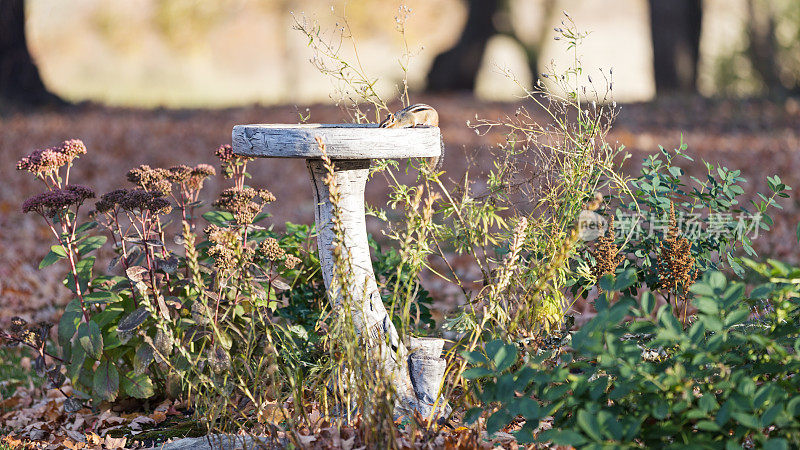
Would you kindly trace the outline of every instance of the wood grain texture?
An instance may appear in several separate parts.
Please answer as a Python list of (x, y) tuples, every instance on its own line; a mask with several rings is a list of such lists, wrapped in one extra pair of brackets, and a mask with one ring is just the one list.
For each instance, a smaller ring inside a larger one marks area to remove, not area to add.
[(321, 154), (316, 141), (316, 136), (322, 138), (331, 159), (407, 158), (416, 157), (438, 157), (441, 153), (441, 135), (439, 127), (427, 127), (394, 129), (380, 128), (375, 124), (261, 124), (257, 125), (238, 125), (233, 128), (232, 136), (233, 150), (237, 155), (253, 157), (290, 158), (320, 158)]
[[(369, 159), (341, 161), (334, 165), (334, 180), (340, 195), (340, 204), (334, 205), (330, 199), (330, 190), (325, 181), (328, 174), (321, 159), (308, 159), (307, 164), (312, 182), (315, 205), (315, 217), (318, 234), (318, 248), (322, 273), (328, 296), (334, 311), (341, 313), (343, 306), (343, 286), (347, 290), (354, 326), (359, 335), (366, 338), (370, 345), (377, 346), (385, 370), (392, 378), (401, 408), (407, 411), (418, 409), (419, 405), (410, 377), (407, 359), (408, 351), (399, 336), (384, 305), (375, 279), (367, 236), (365, 217), (364, 194), (370, 166)], [(345, 280), (337, 279), (337, 259), (333, 253), (338, 240), (333, 223), (336, 205), (343, 228), (343, 250), (341, 258), (347, 258), (341, 264), (345, 265)]]

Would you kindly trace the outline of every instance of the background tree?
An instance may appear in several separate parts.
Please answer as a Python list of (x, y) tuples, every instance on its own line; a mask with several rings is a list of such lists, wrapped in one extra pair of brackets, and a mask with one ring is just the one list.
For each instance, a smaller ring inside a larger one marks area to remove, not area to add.
[(657, 94), (672, 92), (681, 92), (692, 93), (696, 91), (697, 70), (702, 19), (702, 6), (700, 0), (649, 0), (651, 33), (653, 49), (653, 66)]
[[(800, 35), (800, 6), (795, 2), (781, 2), (748, 0), (747, 4), (748, 20), (746, 32), (747, 40), (746, 54), (763, 87), (764, 92), (770, 96), (779, 98), (800, 93), (800, 77), (797, 70), (800, 65), (798, 54)], [(779, 40), (777, 30), (781, 25), (784, 38)]]
[(25, 32), (25, 0), (0, 0), (0, 101), (6, 101), (20, 104), (39, 105), (49, 103), (61, 103), (60, 99), (48, 91), (41, 79), (39, 71), (28, 50)]
[[(458, 41), (452, 48), (436, 56), (427, 77), (427, 89), (431, 91), (445, 91), (474, 90), (478, 73), (480, 68), (488, 41), (496, 35), (504, 35), (514, 40), (523, 49), (534, 83), (538, 76), (538, 59), (543, 42), (549, 34), (544, 30), (535, 42), (525, 42), (514, 29), (511, 18), (512, 11), (508, 0), (467, 0), (468, 17)], [(544, 23), (548, 24), (555, 9), (555, 0), (543, 0), (542, 4)]]

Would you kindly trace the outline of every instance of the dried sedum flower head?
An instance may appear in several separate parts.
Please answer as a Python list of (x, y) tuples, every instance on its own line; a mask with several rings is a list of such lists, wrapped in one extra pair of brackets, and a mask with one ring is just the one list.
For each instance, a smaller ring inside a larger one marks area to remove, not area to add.
[(77, 139), (71, 139), (63, 142), (58, 146), (35, 150), (18, 161), (16, 166), (17, 170), (25, 170), (36, 175), (45, 175), (53, 173), (63, 166), (71, 163), (74, 159), (87, 152), (86, 148), (83, 142)]
[(220, 159), (221, 170), (225, 178), (231, 178), (235, 175), (237, 175), (236, 167), (252, 160), (252, 158), (242, 157), (234, 154), (231, 145), (222, 145), (215, 151), (215, 155)]
[(191, 176), (192, 168), (188, 166), (184, 165), (176, 165), (178, 166), (173, 166), (167, 169), (168, 173), (167, 177), (171, 182), (176, 183), (184, 183), (188, 181)]
[(74, 205), (79, 206), (87, 199), (96, 197), (94, 191), (86, 186), (76, 185), (71, 185), (62, 189), (56, 188), (29, 198), (22, 204), (22, 210), (24, 213), (35, 212), (46, 217), (54, 217), (64, 211), (64, 209)]
[(116, 189), (101, 196), (100, 200), (97, 201), (95, 205), (97, 212), (101, 213), (105, 213), (113, 209), (121, 203), (128, 193), (127, 189)]
[(60, 153), (67, 156), (69, 159), (71, 161), (80, 156), (87, 153), (87, 150), (85, 145), (81, 140), (77, 139), (70, 139), (62, 142), (57, 148)]
[(216, 175), (216, 171), (212, 165), (206, 164), (199, 164), (193, 168), (190, 174), (190, 176), (187, 182), (187, 186), (189, 189), (198, 190), (202, 188), (204, 180), (209, 177)]
[(172, 209), (171, 203), (163, 197), (163, 193), (159, 192), (152, 192), (140, 189), (136, 189), (127, 192), (125, 196), (120, 200), (119, 205), (124, 209), (130, 211), (148, 211), (155, 215), (160, 215), (169, 214)]
[(278, 261), (282, 259), (286, 256), (285, 252), (279, 245), (278, 241), (274, 238), (268, 237), (263, 241), (259, 244), (257, 254), (265, 259), (269, 261)]
[(266, 203), (274, 201), (275, 197), (272, 193), (266, 190), (258, 190), (248, 187), (240, 189), (233, 187), (227, 189), (221, 193), (214, 205), (226, 210), (234, 215), (237, 224), (244, 225), (251, 223), (255, 217), (262, 209)]
[(159, 192), (166, 194), (170, 192), (172, 185), (170, 178), (170, 171), (160, 168), (152, 168), (148, 165), (142, 165), (137, 168), (131, 169), (127, 174), (127, 180), (132, 183), (137, 185), (143, 190)]
[(209, 241), (215, 244), (208, 251), (208, 255), (214, 259), (214, 266), (221, 271), (234, 270), (242, 263), (251, 259), (253, 255), (253, 249), (246, 247), (242, 249), (240, 233), (230, 228), (222, 228), (215, 225), (211, 225), (204, 230), (208, 236)]
[(293, 255), (289, 254), (287, 254), (284, 262), (284, 266), (288, 269), (294, 269), (297, 265), (301, 263), (301, 259)]
[(215, 154), (221, 161), (226, 162), (233, 160), (237, 156), (233, 152), (231, 145), (222, 145), (215, 150)]

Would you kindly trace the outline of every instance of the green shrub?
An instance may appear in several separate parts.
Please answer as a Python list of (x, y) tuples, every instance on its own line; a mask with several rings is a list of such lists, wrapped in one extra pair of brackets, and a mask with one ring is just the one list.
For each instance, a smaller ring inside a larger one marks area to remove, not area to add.
[[(482, 351), (464, 355), (474, 365), (463, 376), (482, 379), (475, 392), (485, 406), (469, 411), (472, 421), (490, 404), (500, 407), (485, 422), (490, 433), (502, 428), (519, 415), (527, 421), (517, 435), (521, 440), (547, 442), (591, 448), (612, 445), (627, 447), (695, 446), (739, 448), (748, 443), (773, 448), (786, 448), (800, 444), (800, 399), (797, 395), (800, 383), (796, 374), (800, 366), (800, 331), (796, 325), (800, 312), (796, 299), (797, 285), (788, 288), (796, 295), (786, 301), (786, 286), (763, 285), (748, 297), (744, 283), (727, 280), (721, 272), (709, 271), (691, 288), (697, 313), (687, 330), (682, 327), (667, 304), (656, 309), (656, 298), (650, 291), (642, 293), (640, 301), (626, 295), (613, 304), (608, 301), (615, 294), (637, 284), (635, 273), (631, 268), (615, 278), (607, 275), (600, 281), (605, 293), (596, 301), (597, 315), (572, 335), (571, 348), (559, 353), (525, 354), (519, 362), (517, 346), (496, 341), (488, 343)], [(751, 315), (753, 297), (778, 307), (755, 316)], [(533, 435), (541, 420), (552, 416), (552, 429)]]
[(608, 197), (608, 206), (599, 210), (613, 217), (611, 233), (598, 239), (598, 243), (589, 243), (588, 250), (577, 255), (572, 290), (573, 294), (586, 296), (602, 275), (632, 269), (636, 271), (638, 282), (630, 287), (632, 292), (643, 287), (663, 295), (672, 306), (675, 314), (685, 319), (690, 296), (689, 287), (698, 276), (707, 271), (730, 268), (739, 277), (745, 273), (740, 253), (755, 256), (751, 241), (762, 231), (768, 231), (772, 222), (769, 210), (782, 208), (775, 199), (788, 197), (789, 187), (776, 175), (767, 179), (769, 194), (755, 193), (759, 201), (751, 201), (750, 209), (742, 204), (744, 178), (735, 170), (703, 161), (707, 173), (704, 180), (687, 175), (679, 163), (696, 163), (686, 152), (687, 146), (682, 142), (677, 150), (670, 152), (661, 147), (659, 154), (647, 157), (638, 176), (628, 181), (631, 190)]

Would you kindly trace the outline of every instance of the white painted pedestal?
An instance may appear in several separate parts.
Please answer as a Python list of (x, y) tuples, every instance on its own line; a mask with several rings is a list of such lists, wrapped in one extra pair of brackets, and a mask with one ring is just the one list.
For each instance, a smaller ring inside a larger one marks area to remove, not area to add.
[[(399, 336), (382, 302), (373, 271), (367, 238), (365, 219), (364, 195), (371, 159), (382, 158), (439, 157), (441, 150), (441, 135), (437, 127), (396, 129), (379, 128), (375, 125), (334, 125), (306, 124), (302, 125), (239, 125), (234, 127), (232, 136), (234, 153), (242, 156), (276, 158), (306, 158), (313, 189), (319, 253), (324, 281), (334, 310), (341, 309), (341, 296), (336, 287), (344, 285), (349, 286), (353, 317), (357, 331), (362, 336), (366, 333), (374, 345), (379, 345), (387, 372), (393, 375), (401, 411), (417, 410), (424, 416), (430, 415), (444, 374), (445, 361), (440, 358), (443, 341), (438, 339), (412, 340), (412, 357)], [(341, 197), (339, 208), (344, 229), (345, 246), (350, 256), (351, 269), (344, 284), (335, 279), (333, 247), (335, 236), (331, 220), (334, 208), (330, 200), (328, 187), (323, 180), (328, 175), (322, 163), (317, 136), (325, 143), (328, 156), (333, 160), (335, 181)]]

